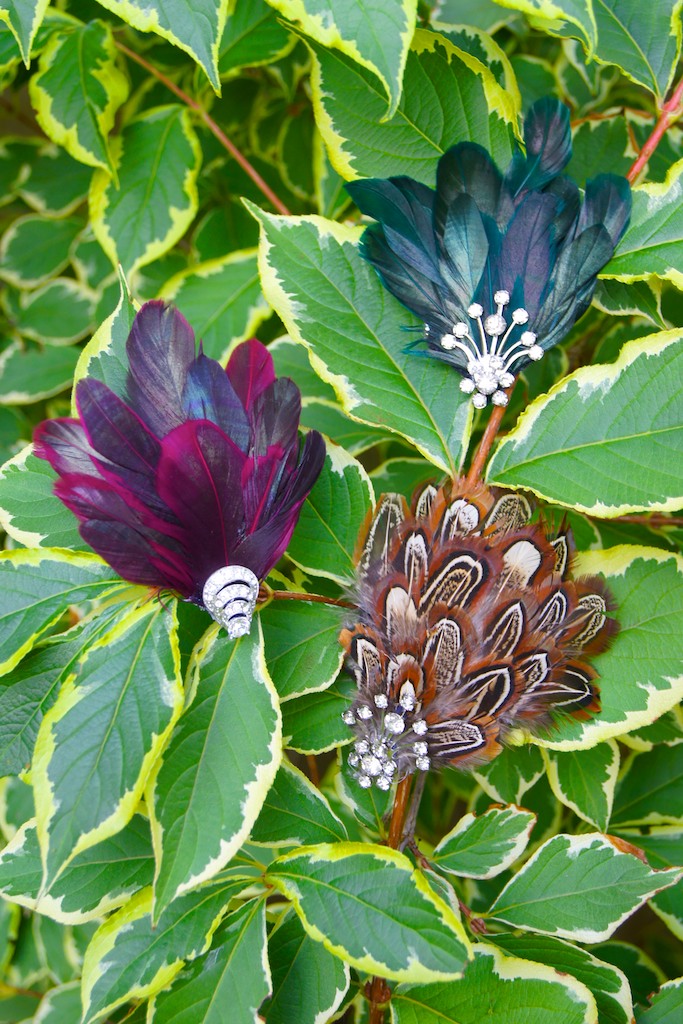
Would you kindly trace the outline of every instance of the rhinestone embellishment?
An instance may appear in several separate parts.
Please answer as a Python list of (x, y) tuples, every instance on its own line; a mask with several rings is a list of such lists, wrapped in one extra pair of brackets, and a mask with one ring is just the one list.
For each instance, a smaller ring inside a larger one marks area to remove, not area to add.
[(259, 580), (249, 568), (239, 565), (223, 566), (210, 575), (204, 584), (202, 598), (204, 606), (215, 621), (224, 627), (231, 640), (248, 634), (259, 590)]

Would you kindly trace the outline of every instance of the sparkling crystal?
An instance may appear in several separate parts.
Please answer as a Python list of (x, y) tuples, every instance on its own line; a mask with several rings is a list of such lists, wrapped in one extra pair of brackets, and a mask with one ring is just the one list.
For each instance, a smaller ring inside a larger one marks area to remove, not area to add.
[(518, 325), (522, 325), (527, 323), (529, 319), (529, 314), (525, 309), (520, 307), (516, 309), (512, 312), (512, 319), (514, 323)]
[(528, 350), (528, 354), (529, 358), (535, 361), (539, 360), (543, 357), (544, 351), (540, 346), (534, 345)]
[(413, 743), (413, 751), (418, 755), (426, 755), (428, 752), (428, 746), (427, 742), (423, 741), (417, 741)]
[(474, 381), (469, 378), (463, 378), (460, 383), (460, 390), (466, 394), (470, 394), (474, 391), (476, 386), (474, 383)]
[(401, 693), (399, 701), (400, 706), (407, 711), (411, 711), (415, 708), (417, 701), (414, 692), (412, 692), (412, 685), (410, 689), (408, 689), (404, 686)]
[(398, 735), (404, 731), (405, 727), (405, 723), (403, 717), (399, 714), (393, 712), (386, 715), (384, 722), (385, 727), (390, 733)]
[(476, 372), (474, 378), (478, 391), (483, 395), (491, 395), (498, 387), (497, 377), (493, 373), (485, 372)]
[(536, 342), (537, 336), (533, 331), (524, 331), (520, 337), (520, 341), (524, 346), (529, 347), (533, 346)]
[(347, 709), (341, 714), (342, 719), (346, 724), (350, 726), (354, 725), (356, 720), (353, 712), (351, 709)]
[(430, 766), (430, 761), (429, 757), (424, 756), (416, 757), (416, 766), (418, 770), (425, 771), (429, 770)]
[(348, 757), (348, 762), (351, 767), (357, 767), (360, 762), (360, 757), (356, 752), (352, 751)]
[(441, 346), (447, 350), (451, 350), (455, 348), (457, 343), (456, 338), (452, 335), (448, 334), (444, 334), (441, 339)]
[(424, 323), (424, 330), (425, 334), (429, 334), (430, 332), (430, 327), (428, 323)]
[(418, 720), (413, 723), (412, 728), (413, 732), (417, 735), (423, 735), (427, 733), (428, 729), (428, 723), (424, 720)]
[(472, 402), (476, 409), (483, 409), (487, 403), (487, 399), (485, 395), (477, 393), (473, 395)]
[(504, 366), (504, 360), (501, 356), (497, 355), (492, 355), (488, 357), (487, 363), (489, 368), (496, 371), (503, 370)]
[(376, 779), (376, 785), (380, 790), (387, 791), (391, 788), (392, 782), (391, 778), (381, 775)]
[(396, 763), (393, 761), (388, 761), (384, 767), (384, 773), (390, 777), (394, 775), (396, 771), (397, 767)]
[(507, 305), (510, 300), (510, 294), (505, 290), (499, 290), (494, 293), (494, 302), (499, 305)]
[(357, 708), (356, 713), (358, 720), (367, 720), (373, 717), (372, 709), (365, 705), (362, 705)]
[(360, 787), (366, 789), (370, 788), (372, 785), (372, 779), (367, 775), (361, 774), (357, 776), (357, 781)]
[(492, 403), (499, 406), (504, 406), (508, 404), (508, 397), (504, 390), (496, 390), (491, 397)]
[(388, 749), (385, 743), (379, 740), (378, 740), (373, 743), (371, 747), (372, 753), (382, 758), (386, 757)]
[(367, 753), (370, 749), (370, 745), (367, 740), (361, 739), (354, 744), (356, 752), (361, 755)]
[(378, 708), (383, 709), (388, 706), (388, 699), (386, 695), (382, 694), (375, 694), (373, 699), (375, 704)]
[(497, 337), (503, 334), (508, 324), (500, 314), (492, 314), (487, 316), (484, 322), (484, 328), (486, 333), (493, 337)]
[(469, 326), (464, 321), (460, 321), (455, 323), (453, 329), (453, 333), (457, 339), (461, 339), (468, 335), (469, 331)]
[(470, 317), (475, 319), (479, 317), (483, 314), (483, 307), (478, 303), (472, 303), (468, 308), (467, 312)]
[(499, 375), (499, 383), (502, 388), (507, 388), (511, 386), (514, 382), (515, 378), (513, 374), (508, 372), (504, 372)]
[(361, 760), (361, 768), (366, 774), (372, 777), (378, 776), (382, 770), (382, 762), (379, 758), (372, 754), (366, 754)]

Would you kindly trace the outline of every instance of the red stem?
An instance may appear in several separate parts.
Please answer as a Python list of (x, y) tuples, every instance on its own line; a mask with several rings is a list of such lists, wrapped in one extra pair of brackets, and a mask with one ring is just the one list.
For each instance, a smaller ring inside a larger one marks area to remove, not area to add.
[(272, 591), (268, 588), (264, 588), (263, 599), (306, 601), (316, 602), (325, 604), (353, 609), (357, 607), (354, 603), (340, 598), (335, 598), (322, 595), (288, 591)]
[(664, 103), (660, 116), (651, 134), (644, 144), (638, 156), (627, 173), (627, 177), (630, 183), (634, 183), (656, 149), (659, 143), (667, 131), (679, 118), (683, 112), (683, 77), (677, 85), (669, 100)]
[(262, 193), (270, 202), (277, 211), (286, 216), (290, 216), (290, 211), (267, 184), (258, 172), (197, 101), (193, 99), (170, 79), (157, 69), (144, 58), (117, 40), (116, 45), (118, 49), (140, 65), (161, 82), (189, 107), (195, 111), (221, 144), (249, 176)]
[(505, 410), (505, 406), (494, 406), (489, 420), (472, 462), (466, 481), (466, 487), (471, 487), (481, 481), (484, 467), (491, 448), (498, 432)]

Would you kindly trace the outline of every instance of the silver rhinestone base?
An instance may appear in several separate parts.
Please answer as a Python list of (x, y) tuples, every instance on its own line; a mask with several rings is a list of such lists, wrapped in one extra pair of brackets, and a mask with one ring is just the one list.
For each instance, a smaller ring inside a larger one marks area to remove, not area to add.
[(210, 575), (204, 584), (202, 598), (204, 606), (215, 621), (225, 628), (231, 640), (249, 634), (253, 614), (259, 590), (259, 580), (249, 568), (239, 565), (223, 566)]

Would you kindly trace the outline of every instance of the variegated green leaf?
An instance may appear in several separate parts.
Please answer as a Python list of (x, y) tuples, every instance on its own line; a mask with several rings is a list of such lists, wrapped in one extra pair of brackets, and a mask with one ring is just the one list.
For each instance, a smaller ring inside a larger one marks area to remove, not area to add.
[(620, 763), (619, 748), (612, 739), (586, 750), (565, 752), (549, 750), (543, 752), (550, 784), (557, 799), (570, 808), (580, 817), (594, 826), (600, 831), (606, 831), (611, 815), (615, 786)]
[(158, 258), (174, 245), (188, 228), (196, 213), (198, 203), (196, 181), (201, 161), (201, 150), (187, 108), (172, 105), (150, 109), (127, 124), (122, 134), (111, 143), (112, 166), (118, 177), (119, 188), (105, 170), (97, 170), (93, 176), (90, 194), (91, 223), (96, 237), (114, 265), (119, 263), (128, 274)]
[(17, 288), (34, 288), (60, 273), (68, 264), (72, 244), (83, 228), (82, 220), (74, 218), (57, 219), (47, 218), (36, 215), (29, 215), (15, 219), (3, 236), (0, 246), (0, 276)]
[(44, 865), (44, 892), (48, 891), (66, 867), (80, 853), (121, 830), (134, 814), (151, 770), (182, 708), (176, 614), (173, 606), (148, 602), (125, 613), (111, 630), (89, 647), (41, 724), (34, 754), (33, 775), (38, 831)]
[(503, 168), (511, 158), (519, 97), (504, 91), (484, 63), (461, 50), (440, 34), (418, 28), (407, 57), (403, 97), (393, 115), (386, 120), (386, 100), (373, 74), (347, 56), (309, 41), (314, 58), (312, 85), (316, 121), (334, 167), (346, 179), (406, 174), (431, 186), (435, 183), (436, 163), (445, 150), (459, 141), (474, 140), (488, 149)]
[(344, 654), (337, 638), (348, 617), (348, 609), (314, 602), (274, 600), (259, 613), (264, 634), (266, 659), (271, 677), (282, 701), (324, 689), (332, 683), (341, 669)]
[(26, 203), (38, 213), (57, 217), (70, 214), (86, 199), (92, 175), (92, 169), (74, 159), (64, 150), (50, 142), (45, 142), (40, 149), (38, 155), (27, 164), (27, 173), (22, 176), (16, 191)]
[(71, 278), (56, 278), (32, 292), (12, 293), (7, 295), (5, 303), (17, 331), (25, 337), (46, 345), (70, 345), (84, 337), (91, 328), (94, 316), (95, 296), (79, 282)]
[(251, 1024), (259, 1019), (259, 1007), (271, 989), (270, 969), (266, 949), (266, 931), (265, 906), (263, 899), (256, 899), (246, 903), (226, 917), (214, 934), (209, 953), (195, 960), (180, 973), (170, 988), (156, 996), (152, 1001), (147, 1021), (151, 1024), (176, 1024), (190, 1013), (194, 1024), (221, 1024), (229, 1011), (231, 1024)]
[(253, 335), (258, 327), (270, 314), (270, 310), (262, 296), (255, 251), (240, 251), (194, 266), (172, 277), (163, 287), (160, 297), (173, 302), (192, 325), (196, 335), (202, 342), (205, 354), (214, 359), (225, 360), (234, 345)]
[(49, 4), (49, 0), (0, 0), (0, 20), (8, 25), (18, 44), (25, 64), (28, 66), (33, 42), (42, 22)]
[(71, 346), (60, 346), (42, 348), (26, 347), (17, 342), (10, 344), (0, 356), (0, 405), (15, 406), (29, 404), (57, 395), (67, 390), (70, 385), (79, 355), (78, 350)]
[(353, 737), (341, 717), (342, 712), (348, 708), (356, 692), (355, 682), (347, 676), (341, 675), (337, 681), (323, 691), (306, 694), (283, 704), (283, 729), (284, 745), (302, 753), (318, 754), (333, 749), (341, 743), (350, 743)]
[(528, 489), (546, 499), (594, 515), (612, 517), (634, 511), (673, 510), (683, 506), (683, 482), (678, 470), (683, 454), (683, 419), (679, 413), (683, 394), (683, 338), (680, 330), (668, 330), (627, 344), (615, 364), (587, 367), (576, 371), (530, 405), (498, 447), (488, 466), (487, 475), (489, 482)]
[(325, 944), (330, 951), (359, 970), (391, 979), (423, 982), (460, 976), (470, 954), (469, 945), (461, 924), (448, 906), (432, 892), (421, 874), (404, 855), (384, 847), (353, 843), (336, 843), (302, 848), (279, 858), (267, 871), (267, 880), (292, 901), (308, 934)]
[(404, 326), (417, 322), (382, 286), (376, 274), (360, 256), (357, 247), (359, 232), (317, 217), (284, 218), (267, 214), (251, 206), (262, 228), (259, 261), (264, 294), (284, 322), (291, 336), (306, 346), (316, 372), (333, 387), (345, 413), (362, 422), (387, 429), (409, 441), (442, 470), (455, 473), (464, 456), (471, 425), (471, 404), (458, 388), (450, 368), (434, 360), (419, 358), (405, 351)]
[[(131, 296), (124, 276), (119, 270), (119, 281), (120, 291), (119, 300), (114, 310), (100, 326), (81, 352), (75, 373), (75, 384), (84, 376), (93, 377), (105, 383), (117, 394), (125, 394), (128, 365), (126, 353), (126, 342), (139, 306)], [(72, 396), (72, 415), (77, 415), (76, 399)]]
[(400, 985), (392, 997), (392, 1013), (395, 1024), (479, 1024), (486, 1020), (500, 1024), (545, 1024), (555, 1018), (563, 1024), (598, 1024), (597, 1009), (591, 992), (579, 981), (546, 965), (504, 955), (493, 946), (481, 943), (474, 947), (475, 956), (460, 980), (426, 985)]
[(63, 923), (75, 924), (100, 918), (125, 902), (132, 894), (152, 881), (154, 866), (149, 821), (137, 814), (121, 831), (78, 855), (66, 869), (49, 894), (41, 894), (43, 870), (35, 821), (31, 820), (22, 826), (0, 855), (0, 891), (4, 898)]
[(637, 1020), (638, 1024), (678, 1024), (683, 1013), (683, 977), (679, 977), (663, 984), (657, 993), (653, 994), (649, 1007), (643, 1011), (638, 1013)]
[(343, 584), (347, 584), (355, 578), (354, 552), (358, 542), (359, 532), (374, 503), (374, 493), (370, 480), (361, 464), (339, 447), (328, 442), (325, 464), (318, 479), (302, 507), (298, 522), (287, 550), (289, 557), (307, 572), (332, 579)]
[[(51, 493), (57, 476), (48, 463), (32, 454), (32, 446), (28, 445), (0, 468), (0, 525), (14, 539), (26, 547), (65, 548), (76, 549), (87, 547), (78, 534), (76, 517)], [(55, 349), (60, 353), (69, 353), (72, 349)]]
[(660, 745), (645, 753), (635, 755), (628, 761), (625, 771), (619, 781), (614, 802), (613, 823), (616, 828), (625, 825), (658, 825), (679, 824), (683, 822), (683, 794), (681, 784), (683, 776), (683, 744), (672, 746)]
[(417, 3), (413, 0), (403, 0), (389, 4), (378, 4), (369, 0), (362, 0), (350, 5), (343, 0), (333, 0), (326, 4), (318, 0), (269, 0), (291, 22), (298, 23), (309, 36), (323, 46), (339, 50), (356, 64), (370, 71), (375, 79), (379, 79), (379, 88), (389, 102), (385, 116), (393, 115), (399, 102), (407, 53), (415, 29)]
[(267, 794), (258, 818), (251, 832), (250, 840), (254, 843), (276, 846), (296, 845), (301, 846), (321, 842), (345, 841), (348, 837), (344, 825), (333, 812), (324, 796), (299, 770), (283, 760), (273, 784)]
[(170, 984), (186, 962), (193, 960), (208, 950), (213, 935), (227, 909), (230, 900), (249, 883), (241, 878), (229, 878), (207, 884), (175, 901), (162, 915), (155, 926), (151, 917), (152, 889), (142, 890), (99, 928), (87, 949), (83, 965), (83, 1024), (93, 1024), (130, 999), (143, 999), (154, 995)]
[(102, 6), (111, 11), (137, 30), (144, 32), (153, 32), (188, 53), (203, 69), (216, 92), (220, 92), (217, 63), (220, 43), (229, 6), (228, 0), (99, 0)]
[(482, 815), (467, 814), (440, 840), (430, 859), (444, 870), (459, 876), (483, 879), (495, 877), (513, 864), (524, 852), (536, 820), (536, 815), (514, 805), (503, 807), (492, 807)]
[(234, 74), (241, 68), (258, 66), (271, 63), (288, 53), (297, 40), (282, 22), (277, 13), (263, 0), (249, 0), (249, 3), (236, 4), (229, 13), (221, 41), (218, 66), (221, 77)]
[(519, 804), (525, 793), (532, 788), (545, 772), (542, 758), (537, 748), (529, 744), (517, 747), (506, 747), (501, 754), (486, 765), (476, 769), (473, 774), (490, 798), (501, 802)]
[(682, 872), (676, 869), (653, 871), (618, 840), (595, 833), (578, 836), (558, 835), (543, 844), (508, 883), (490, 908), (489, 916), (518, 928), (589, 943), (608, 939), (625, 919), (656, 892), (678, 881)]
[(147, 800), (152, 818), (158, 864), (155, 882), (155, 919), (176, 897), (212, 877), (225, 866), (250, 833), (277, 772), (281, 756), (281, 721), (276, 692), (266, 668), (261, 627), (257, 619), (249, 635), (233, 642), (218, 626), (213, 626), (196, 649), (189, 672), (192, 701), (177, 726), (150, 783)]
[(50, 139), (67, 150), (74, 158), (85, 164), (110, 171), (109, 135), (114, 126), (116, 112), (127, 97), (128, 81), (117, 66), (114, 40), (109, 26), (98, 20), (85, 24), (76, 23), (69, 32), (54, 34), (41, 55), (38, 74), (30, 78), (29, 89), (37, 120)]

